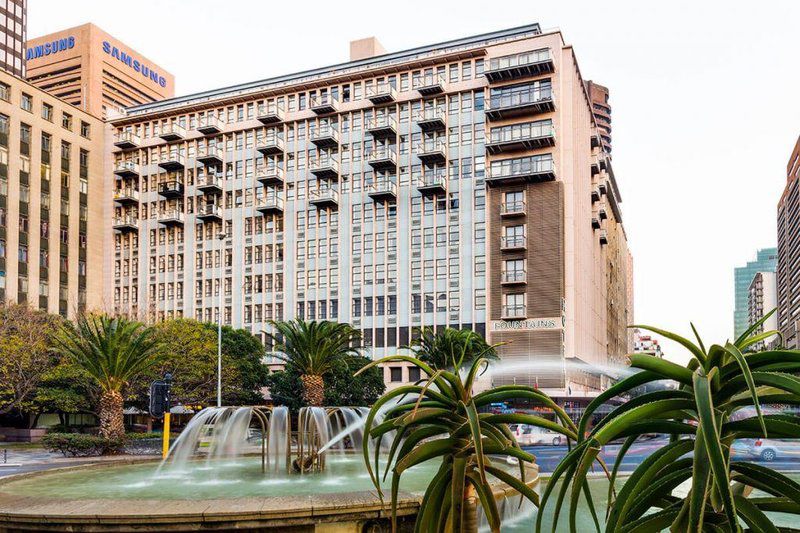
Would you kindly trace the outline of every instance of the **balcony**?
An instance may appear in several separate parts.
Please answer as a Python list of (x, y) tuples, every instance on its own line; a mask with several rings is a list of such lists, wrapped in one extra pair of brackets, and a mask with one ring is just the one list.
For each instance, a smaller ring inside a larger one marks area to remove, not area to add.
[(366, 94), (367, 98), (374, 104), (382, 104), (396, 101), (397, 94), (395, 88), (388, 83), (380, 83), (373, 86), (367, 87)]
[(204, 204), (199, 206), (196, 214), (197, 218), (205, 222), (222, 222), (222, 210), (219, 205), (213, 204)]
[(285, 120), (284, 107), (276, 102), (269, 102), (258, 107), (257, 119), (264, 124), (273, 124), (282, 122)]
[(311, 131), (310, 139), (313, 144), (322, 149), (337, 147), (339, 143), (339, 133), (337, 129), (329, 125), (323, 125)]
[(337, 208), (339, 200), (338, 193), (337, 191), (331, 188), (322, 188), (310, 192), (309, 197), (309, 203), (320, 209), (327, 208)]
[(395, 150), (388, 146), (377, 146), (367, 156), (367, 161), (374, 170), (383, 170), (395, 168), (397, 167), (397, 159)]
[(132, 161), (122, 160), (115, 163), (113, 171), (114, 174), (123, 178), (132, 178), (139, 177), (140, 173), (140, 168), (138, 164)]
[(224, 127), (224, 123), (219, 117), (207, 115), (199, 118), (197, 127), (197, 131), (204, 135), (214, 135), (222, 132)]
[(177, 151), (172, 151), (162, 155), (158, 160), (158, 164), (163, 170), (172, 171), (182, 169), (185, 167), (185, 157)]
[(443, 131), (446, 127), (446, 115), (444, 110), (438, 107), (422, 109), (415, 114), (415, 119), (419, 127), (425, 132)]
[(320, 157), (310, 158), (308, 165), (309, 165), (309, 171), (317, 177), (323, 179), (338, 179), (339, 173), (339, 165), (337, 160), (330, 156), (325, 157)]
[(531, 157), (493, 161), (487, 171), (486, 181), (491, 185), (498, 184), (505, 184), (527, 182), (536, 182), (551, 181), (555, 179), (555, 169), (553, 161), (551, 157), (532, 156)]
[(528, 116), (550, 112), (555, 110), (552, 88), (548, 87), (531, 86), (491, 95), (486, 106), (486, 116), (488, 120), (500, 120), (524, 115)]
[(599, 237), (599, 241), (601, 245), (606, 245), (608, 244), (607, 231), (605, 230), (601, 230), (600, 233)]
[(397, 199), (397, 188), (395, 182), (385, 179), (377, 181), (369, 186), (368, 191), (368, 196), (375, 201), (379, 202), (384, 201), (392, 201)]
[(176, 209), (169, 209), (162, 212), (158, 214), (158, 222), (166, 226), (179, 225), (184, 224), (184, 214), (180, 211)]
[(113, 144), (118, 148), (123, 149), (127, 149), (138, 148), (141, 144), (141, 140), (139, 136), (130, 131), (123, 131), (118, 134)]
[(207, 171), (198, 173), (196, 180), (196, 186), (197, 190), (202, 192), (205, 194), (217, 194), (222, 193), (223, 189), (222, 184), (222, 172)]
[(114, 230), (122, 233), (129, 232), (133, 232), (138, 231), (138, 221), (135, 216), (127, 215), (126, 216), (118, 217), (114, 218), (112, 226)]
[(506, 251), (511, 251), (524, 250), (527, 248), (526, 241), (526, 237), (523, 235), (515, 235), (511, 236), (501, 236), (501, 250)]
[(313, 112), (319, 115), (334, 113), (338, 111), (339, 102), (338, 99), (329, 93), (314, 95), (310, 100), (310, 107)]
[(605, 205), (604, 203), (601, 203), (599, 208), (598, 211), (598, 215), (601, 220), (606, 220), (608, 217)]
[(185, 138), (186, 134), (185, 128), (176, 122), (162, 126), (159, 136), (162, 139), (169, 142), (174, 141), (181, 140)]
[(125, 188), (114, 191), (114, 200), (117, 204), (122, 205), (126, 205), (137, 204), (139, 201), (139, 191), (132, 188)]
[(169, 199), (178, 198), (182, 197), (184, 193), (184, 186), (181, 182), (174, 180), (158, 183), (158, 194), (165, 198)]
[(273, 215), (282, 214), (284, 211), (284, 199), (272, 193), (257, 201), (256, 210), (265, 215)]
[(503, 305), (501, 313), (501, 318), (507, 320), (519, 319), (523, 319), (527, 318), (526, 311), (526, 306), (522, 305)]
[(371, 118), (366, 125), (366, 132), (372, 135), (376, 139), (384, 139), (388, 137), (396, 137), (397, 133), (397, 122), (394, 115), (382, 114)]
[(511, 218), (521, 216), (525, 216), (525, 211), (526, 205), (524, 201), (514, 201), (512, 202), (505, 202), (501, 204), (501, 208), (500, 213), (501, 217), (507, 218)]
[(276, 134), (269, 134), (257, 141), (256, 149), (265, 156), (272, 155), (282, 155), (285, 151), (285, 147), (283, 139)]
[(443, 76), (435, 74), (430, 74), (422, 77), (417, 89), (421, 96), (431, 96), (443, 93), (446, 89), (446, 82)]
[(591, 224), (593, 229), (600, 229), (601, 227), (601, 223), (597, 214), (598, 213), (593, 213), (592, 219), (591, 220)]
[(593, 188), (591, 192), (591, 199), (592, 203), (594, 203), (600, 200), (600, 192), (599, 188)]
[(493, 128), (490, 132), (486, 148), (487, 152), (492, 155), (525, 150), (530, 150), (555, 146), (555, 131), (552, 125), (542, 126), (538, 126), (527, 124), (507, 127)]
[(503, 271), (501, 274), (501, 285), (522, 285), (527, 284), (527, 275), (525, 270), (511, 270), (507, 271)]
[(284, 175), (284, 171), (282, 168), (275, 166), (267, 166), (265, 167), (261, 167), (256, 170), (256, 180), (265, 186), (283, 186), (285, 180)]
[(417, 143), (414, 150), (418, 158), (427, 165), (441, 164), (446, 162), (446, 145), (443, 139), (438, 139), (434, 140), (428, 140)]
[(424, 195), (444, 195), (447, 191), (447, 177), (444, 171), (440, 171), (436, 172), (429, 172), (418, 177), (416, 185), (418, 191)]
[(200, 146), (197, 151), (196, 160), (206, 165), (221, 165), (223, 161), (223, 151), (221, 147), (217, 146)]
[(542, 49), (533, 51), (494, 58), (490, 59), (488, 67), (484, 74), (490, 83), (520, 79), (550, 73), (554, 71), (554, 63), (549, 49)]
[(602, 195), (606, 195), (607, 193), (607, 185), (605, 181), (603, 181), (598, 184), (598, 189), (600, 194)]

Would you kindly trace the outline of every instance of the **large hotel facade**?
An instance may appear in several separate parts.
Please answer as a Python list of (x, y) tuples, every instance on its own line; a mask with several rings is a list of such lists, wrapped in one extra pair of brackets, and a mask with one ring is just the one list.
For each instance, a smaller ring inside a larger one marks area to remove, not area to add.
[[(631, 319), (629, 256), (619, 205), (620, 195), (573, 50), (558, 31), (543, 33), (536, 24), (394, 53), (385, 53), (375, 40), (355, 42), (348, 63), (129, 108), (109, 121), (112, 154), (105, 163), (115, 189), (107, 200), (106, 309), (153, 320), (179, 316), (215, 321), (262, 332), (270, 319), (330, 319), (348, 322), (361, 330), (373, 357), (394, 353), (425, 326), (470, 328), (503, 345), (498, 350), (506, 363), (491, 379), (495, 385), (514, 382), (534, 384), (567, 402), (581, 402), (599, 392), (606, 378), (596, 370), (629, 352), (627, 326)], [(416, 380), (413, 370), (399, 365), (384, 369), (390, 385)]]

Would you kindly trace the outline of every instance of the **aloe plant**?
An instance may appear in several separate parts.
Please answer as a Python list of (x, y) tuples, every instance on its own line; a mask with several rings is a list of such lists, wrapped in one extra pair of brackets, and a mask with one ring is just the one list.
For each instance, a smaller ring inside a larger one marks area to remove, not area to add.
[[(525, 482), (525, 463), (534, 463), (534, 457), (520, 448), (507, 424), (529, 424), (558, 432), (570, 440), (577, 440), (577, 427), (564, 410), (545, 394), (531, 387), (523, 386), (502, 386), (473, 395), (474, 382), (489, 364), (482, 353), (466, 353), (477, 343), (462, 343), (460, 352), (449, 354), (451, 370), (437, 369), (414, 357), (398, 355), (375, 361), (366, 367), (389, 362), (406, 362), (416, 366), (427, 376), (414, 385), (402, 386), (387, 393), (374, 404), (367, 417), (365, 431), (368, 436), (363, 447), (364, 458), (368, 472), (383, 502), (384, 496), (381, 484), (391, 472), (391, 504), (393, 529), (396, 528), (397, 502), (401, 477), (409, 468), (427, 461), (440, 461), (440, 465), (422, 500), (415, 526), (416, 532), (475, 531), (475, 514), (464, 503), (476, 495), (493, 531), (500, 531), (500, 515), (492, 493), (491, 478), (507, 484), (536, 505), (539, 497)], [(555, 412), (557, 422), (527, 414), (493, 414), (480, 411), (492, 403), (525, 398)], [(515, 458), (519, 463), (519, 476), (512, 474), (496, 463), (496, 459)], [(380, 446), (382, 438), (390, 442), (389, 453), (381, 473)], [(462, 373), (462, 364), (468, 360), (473, 361), (466, 371)], [(383, 415), (383, 422), (373, 425), (379, 414)], [(370, 457), (370, 443), (375, 456)]]
[[(800, 379), (794, 374), (800, 371), (800, 351), (780, 349), (747, 353), (748, 348), (778, 333), (774, 331), (754, 334), (771, 312), (732, 343), (705, 345), (692, 324), (696, 343), (674, 333), (647, 326), (637, 326), (677, 342), (689, 351), (691, 358), (684, 366), (649, 355), (637, 354), (630, 356), (630, 366), (638, 371), (609, 388), (589, 404), (579, 423), (578, 442), (556, 468), (542, 496), (541, 509), (555, 497), (555, 524), (564, 505), (569, 504), (568, 520), (571, 531), (576, 531), (576, 518), (582, 487), (603, 446), (616, 439), (625, 439), (609, 475), (610, 484), (605, 526), (606, 533), (659, 531), (669, 528), (672, 532), (741, 531), (744, 524), (751, 531), (778, 532), (766, 513), (771, 511), (800, 514), (800, 484), (780, 473), (759, 464), (731, 460), (731, 446), (736, 439), (769, 437), (776, 438), (800, 438), (800, 417), (783, 414), (764, 415), (761, 404), (800, 405)], [(624, 456), (636, 440), (649, 433), (670, 434), (670, 441), (642, 462), (618, 490), (614, 488)], [(599, 406), (637, 387), (660, 380), (671, 380), (678, 383), (678, 388), (651, 392), (631, 399), (613, 410), (590, 429), (588, 424)], [(692, 483), (687, 496), (679, 497), (672, 491), (686, 481)], [(755, 415), (744, 418), (732, 416), (744, 408)], [(753, 488), (766, 492), (767, 497), (751, 497)], [(536, 531), (542, 530), (541, 512), (536, 524)]]

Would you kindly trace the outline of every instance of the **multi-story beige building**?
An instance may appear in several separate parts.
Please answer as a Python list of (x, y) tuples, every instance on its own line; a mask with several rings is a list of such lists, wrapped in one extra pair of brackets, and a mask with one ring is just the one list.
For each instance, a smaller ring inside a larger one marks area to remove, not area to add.
[[(763, 271), (755, 273), (748, 289), (748, 324), (752, 326), (764, 317), (763, 316), (777, 308), (777, 272)], [(758, 334), (768, 331), (777, 330), (778, 322), (778, 316), (775, 312), (759, 326), (754, 333)], [(758, 351), (770, 345), (776, 338), (771, 338), (754, 344), (752, 349)]]
[(139, 53), (92, 24), (86, 24), (29, 40), (27, 47), (27, 78), (33, 84), (98, 117), (105, 118), (112, 112), (116, 114), (123, 108), (173, 97), (175, 91), (173, 75)]
[(102, 303), (103, 282), (102, 277), (104, 217), (103, 212), (109, 192), (104, 191), (103, 152), (104, 124), (98, 119), (5, 72), (0, 72), (0, 302), (11, 300), (70, 317), (86, 307), (97, 307)]
[[(115, 311), (153, 319), (182, 315), (226, 323), (260, 332), (271, 318), (337, 319), (360, 329), (373, 357), (397, 352), (422, 326), (470, 328), (503, 345), (498, 349), (506, 365), (496, 368), (493, 383), (534, 383), (567, 403), (585, 401), (604, 386), (604, 368), (628, 352), (629, 258), (619, 205), (620, 195), (573, 51), (558, 31), (544, 33), (535, 24), (388, 54), (372, 39), (354, 42), (347, 63), (133, 107), (111, 121), (114, 148), (107, 165), (116, 185), (106, 205), (114, 230), (108, 233), (107, 306)], [(413, 369), (394, 364), (384, 370), (390, 386), (418, 379)]]

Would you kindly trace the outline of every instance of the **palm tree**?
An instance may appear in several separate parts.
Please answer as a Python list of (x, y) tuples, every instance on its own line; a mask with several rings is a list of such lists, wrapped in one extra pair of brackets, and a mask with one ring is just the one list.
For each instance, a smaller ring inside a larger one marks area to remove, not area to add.
[(88, 372), (99, 384), (101, 391), (99, 410), (100, 422), (100, 434), (107, 439), (120, 440), (124, 438), (123, 402), (122, 389), (130, 380), (159, 361), (158, 343), (151, 329), (138, 322), (106, 315), (79, 316), (75, 324), (65, 323), (56, 339), (56, 349), (73, 360), (76, 364)]
[(413, 351), (417, 358), (435, 369), (452, 369), (457, 366), (466, 367), (470, 366), (473, 361), (482, 358), (488, 361), (495, 361), (499, 359), (495, 349), (497, 345), (489, 345), (482, 336), (470, 330), (445, 328), (434, 334), (433, 328), (425, 327), (419, 331), (419, 338), (413, 340), (408, 348)]
[(359, 353), (357, 346), (361, 338), (360, 332), (348, 324), (328, 321), (305, 321), (298, 319), (291, 321), (269, 321), (277, 333), (265, 333), (272, 339), (275, 351), (281, 353), (275, 356), (284, 362), (287, 370), (299, 372), (303, 387), (303, 398), (309, 406), (322, 406), (324, 396), (324, 383), (323, 378), (333, 367), (345, 363), (346, 359)]

